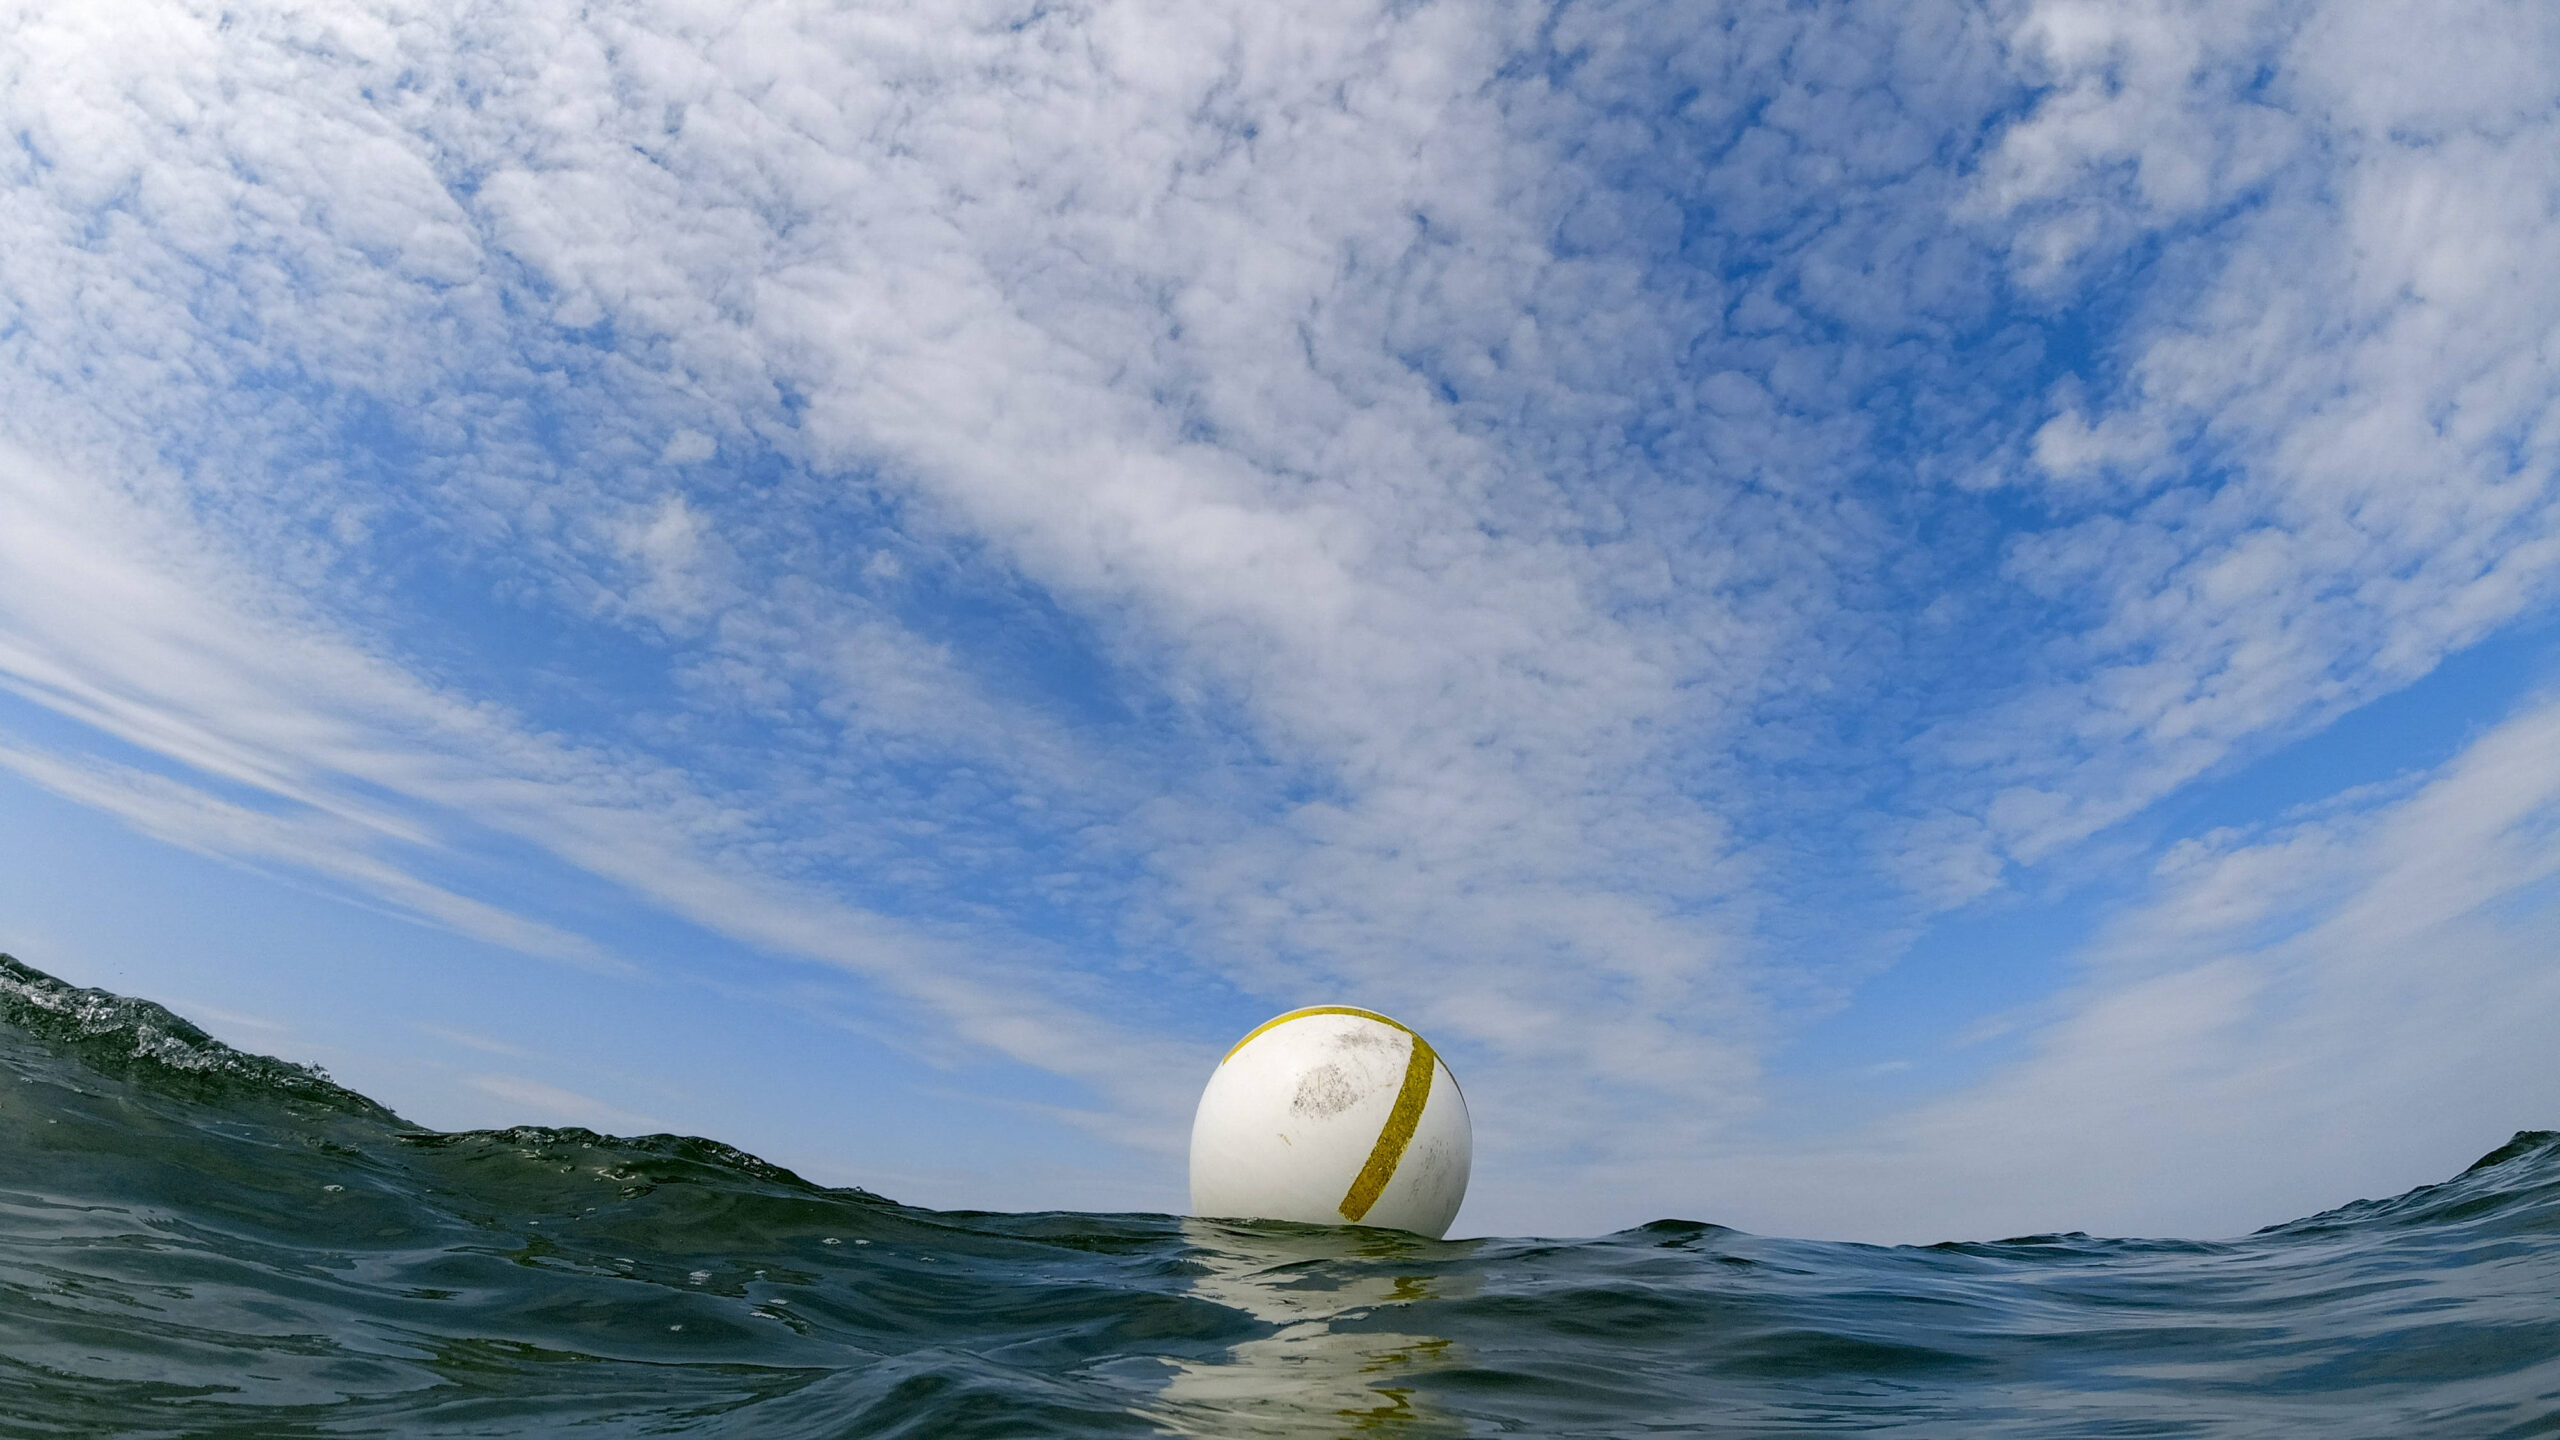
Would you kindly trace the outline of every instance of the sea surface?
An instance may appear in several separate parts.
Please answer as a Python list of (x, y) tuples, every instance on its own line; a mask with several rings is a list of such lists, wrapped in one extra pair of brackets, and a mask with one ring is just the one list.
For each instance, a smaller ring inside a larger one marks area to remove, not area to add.
[(2218, 1242), (2043, 1236), (1915, 1249), (1774, 1239), (1678, 1220), (1588, 1240), (1430, 1241), (1389, 1232), (1207, 1223), (1162, 1215), (940, 1213), (812, 1183), (714, 1141), (541, 1128), (428, 1133), (312, 1070), (231, 1050), (157, 1005), (61, 983), (0, 956), (0, 1436), (1309, 1436), (2560, 1436), (2560, 1135), (2529, 1131), (2447, 1182)]

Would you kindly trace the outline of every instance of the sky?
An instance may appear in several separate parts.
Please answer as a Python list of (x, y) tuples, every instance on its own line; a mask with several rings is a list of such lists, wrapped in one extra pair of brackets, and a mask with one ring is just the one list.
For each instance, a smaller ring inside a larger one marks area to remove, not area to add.
[(1902, 1242), (2057, 1231), (2218, 1236), (2444, 1177), (2517, 1130), (2560, 1124), (2560, 11), (2538, 0), (1513, 3), (266, 3), (10, 0), (0, 19), (0, 948), (66, 978), (161, 1000), (238, 1045), (314, 1063), (426, 1125), (549, 1123), (710, 1134), (822, 1179), (943, 1208), (1181, 1210), (1190, 1109), (1224, 1046), (1271, 1013), (1311, 1002), (1373, 1006), (1426, 1032), (1467, 1088), (1477, 1172), (1456, 1233), (1590, 1234), (1672, 1215), (1770, 1233)]

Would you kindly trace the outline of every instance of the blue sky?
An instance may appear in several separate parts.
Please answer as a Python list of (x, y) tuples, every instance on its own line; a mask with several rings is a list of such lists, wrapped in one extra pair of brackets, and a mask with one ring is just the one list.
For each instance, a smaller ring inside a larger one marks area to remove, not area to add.
[(236, 1043), (316, 1062), (428, 1124), (557, 1122), (711, 1133), (822, 1177), (933, 1205), (1178, 1209), (1189, 1106), (1223, 1045), (1283, 1007), (1355, 1001), (1424, 1028), (1469, 1086), (1480, 1167), (1461, 1231), (1591, 1232), (1673, 1213), (1783, 1233), (1907, 1240), (2059, 1229), (2217, 1234), (2438, 1177), (2522, 1127), (2559, 1123), (2560, 841), (2560, 23), (2543, 4), (1296, 5), (523, 5), (459, 14), (367, 4), (21, 6), (0, 49), (0, 945), (62, 975), (168, 1000)]

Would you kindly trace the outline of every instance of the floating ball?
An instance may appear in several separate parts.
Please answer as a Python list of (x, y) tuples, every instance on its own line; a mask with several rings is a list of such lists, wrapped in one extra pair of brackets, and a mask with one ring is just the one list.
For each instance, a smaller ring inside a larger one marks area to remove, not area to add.
[(1191, 1205), (1196, 1215), (1390, 1227), (1436, 1237), (1444, 1236), (1464, 1200), (1471, 1166), (1472, 1134), (1467, 1108), (1452, 1074), (1418, 1033), (1382, 1014), (1347, 1006), (1321, 1006), (1291, 1011), (1257, 1026), (1230, 1050), (1208, 1082), (1195, 1115), (1190, 1154)]

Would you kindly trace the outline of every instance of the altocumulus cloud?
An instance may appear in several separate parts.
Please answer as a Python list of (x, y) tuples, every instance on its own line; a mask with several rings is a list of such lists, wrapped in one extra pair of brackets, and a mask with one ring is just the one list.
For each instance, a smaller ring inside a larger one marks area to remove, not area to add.
[[(1517, 1223), (1587, 1224), (1788, 1197), (1731, 1179), (1732, 1156), (1821, 1192), (1839, 1172), (1751, 1134), (1769, 1057), (1947, 906), (1986, 905), (2142, 843), (2163, 878), (2101, 926), (2016, 1068), (1912, 1110), (1880, 1176), (1986, 1175), (2079, 1092), (2034, 1077), (2149, 1024), (2206, 1026), (2276, 992), (2302, 997), (2249, 1053), (2328, 1054), (2411, 1021), (2372, 946), (2330, 946), (2389, 847), (2540, 721), (2523, 713), (2426, 784), (2237, 837), (2126, 841), (2126, 824), (2547, 610), (2560, 558), (2554, 512), (2560, 37), (2545, 6), (2215, 5), (936, 7), (631, 4), (449, 12), (383, 7), (20, 6), (7, 21), (0, 350), (8, 381), (0, 668), (18, 697), (80, 726), (9, 743), (15, 773), (185, 846), (306, 873), (464, 933), (611, 973), (685, 962), (617, 952), (492, 877), (523, 846), (740, 943), (858, 974), (904, 1028), (1072, 1081), (1063, 1118), (1140, 1149), (1176, 1146), (1197, 1069), (1226, 1025), (1263, 1006), (1348, 993), (1412, 1017), (1463, 1058)], [(2217, 881), (2281, 853), (2301, 940), (2209, 943), (2184, 921)], [(2493, 994), (2531, 949), (2465, 943), (2466, 915), (2531, 890), (2531, 856), (2393, 951), (2468, 970), (2449, 994)], [(2269, 1060), (2245, 1111), (2298, 1136), (2324, 1099)], [(2048, 1207), (2136, 1181), (2084, 1166)], [(1892, 1207), (1824, 1219), (1885, 1234)], [(2272, 1201), (2225, 1187), (2213, 1217)], [(2557, 1099), (2547, 1065), (2508, 1083)]]

